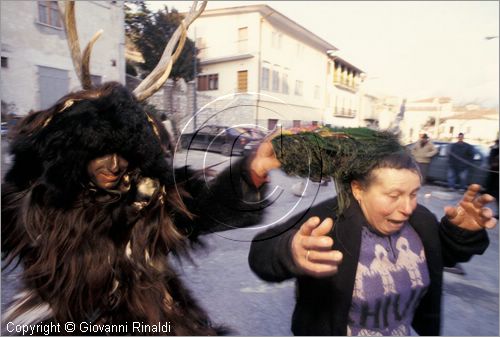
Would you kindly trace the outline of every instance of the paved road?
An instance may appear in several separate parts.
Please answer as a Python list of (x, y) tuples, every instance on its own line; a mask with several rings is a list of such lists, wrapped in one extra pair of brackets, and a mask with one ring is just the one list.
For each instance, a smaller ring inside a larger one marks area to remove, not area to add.
[[(210, 314), (214, 321), (232, 327), (234, 335), (290, 335), (290, 319), (294, 303), (294, 281), (271, 284), (260, 280), (249, 269), (247, 259), (251, 238), (267, 225), (277, 221), (285, 214), (298, 212), (312, 203), (325, 199), (332, 193), (333, 185), (321, 186), (311, 183), (306, 186), (305, 197), (299, 198), (293, 194), (292, 188), (300, 179), (286, 177), (280, 172), (274, 172), (271, 176), (272, 183), (279, 198), (262, 223), (251, 228), (233, 230), (205, 236), (207, 248), (193, 253), (196, 266), (185, 260), (173, 261), (188, 286)], [(475, 257), (468, 263), (463, 265), (467, 275), (458, 275), (445, 273), (443, 335), (499, 335), (499, 265), (498, 228), (490, 231), (491, 245), (484, 255)], [(430, 209), (440, 218), (443, 214), (443, 206), (457, 202), (460, 196), (454, 193), (445, 192), (441, 187), (431, 186), (424, 186), (419, 194), (419, 201)], [(182, 153), (175, 159), (178, 164), (189, 164), (197, 168), (204, 163), (210, 165), (227, 159), (217, 154), (206, 154), (199, 152)], [(2, 273), (2, 312), (6, 302), (11, 298), (16, 284), (15, 275)], [(216, 167), (221, 170), (228, 163)]]

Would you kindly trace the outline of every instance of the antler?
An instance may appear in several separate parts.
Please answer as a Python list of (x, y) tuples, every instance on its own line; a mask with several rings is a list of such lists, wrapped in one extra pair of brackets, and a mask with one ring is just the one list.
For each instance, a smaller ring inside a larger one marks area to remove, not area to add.
[[(199, 9), (197, 10), (198, 1), (194, 1), (192, 6), (188, 14), (181, 23), (172, 36), (167, 45), (157, 65), (153, 70), (139, 85), (134, 91), (134, 93), (138, 100), (142, 101), (148, 98), (162, 86), (168, 78), (173, 65), (179, 56), (184, 46), (187, 35), (187, 30), (191, 23), (199, 17), (204, 10), (207, 4), (207, 0), (204, 0)], [(100, 29), (91, 39), (84, 50), (83, 54), (81, 53), (75, 18), (74, 1), (65, 1), (63, 10), (59, 0), (58, 2), (59, 8), (65, 28), (68, 42), (74, 67), (77, 75), (82, 85), (83, 89), (89, 89), (92, 87), (89, 68), (91, 51), (95, 42), (103, 32)], [(177, 47), (173, 53), (176, 43)]]
[[(134, 91), (136, 97), (140, 102), (148, 98), (162, 86), (168, 78), (173, 65), (179, 56), (184, 45), (187, 35), (187, 29), (194, 20), (199, 17), (204, 10), (207, 4), (207, 0), (204, 0), (199, 9), (196, 10), (198, 1), (194, 1), (189, 13), (184, 19), (174, 33), (168, 43), (157, 65), (153, 70), (139, 85)], [(179, 42), (174, 53), (172, 54), (173, 51), (177, 42)]]
[(102, 29), (95, 33), (81, 55), (79, 40), (76, 25), (74, 5), (74, 1), (65, 1), (64, 5), (65, 9), (63, 11), (59, 0), (58, 5), (59, 11), (63, 19), (68, 42), (75, 71), (82, 85), (83, 89), (90, 89), (92, 85), (91, 80), (89, 67), (91, 51), (95, 41), (99, 38), (102, 33)]

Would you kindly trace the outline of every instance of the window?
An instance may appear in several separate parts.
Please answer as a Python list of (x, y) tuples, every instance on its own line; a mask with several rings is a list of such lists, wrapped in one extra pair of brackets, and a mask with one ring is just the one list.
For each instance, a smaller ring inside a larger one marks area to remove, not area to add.
[(338, 95), (334, 98), (335, 103), (333, 111), (334, 111), (334, 116), (341, 117), (355, 118), (357, 111), (354, 107), (355, 107), (355, 101), (356, 103), (355, 97), (349, 96)]
[(102, 76), (98, 75), (92, 75), (91, 73), (90, 78), (91, 76), (91, 82), (93, 86), (98, 86), (102, 84)]
[(197, 90), (201, 91), (205, 91), (208, 90), (208, 75), (199, 75), (197, 79)]
[(214, 90), (218, 90), (218, 74), (210, 74), (206, 75), (199, 75), (197, 79), (197, 90), (200, 91)]
[(348, 85), (348, 70), (346, 67), (342, 73), (341, 84), (346, 85)]
[(273, 70), (272, 75), (273, 73), (272, 82), (272, 91), (277, 92), (279, 92), (279, 83), (280, 85), (279, 71), (275, 70)]
[(246, 52), (248, 48), (248, 27), (242, 27), (238, 29), (238, 51), (241, 52)]
[(8, 68), (8, 58), (3, 56), (1, 58), (1, 67), (4, 68)]
[(285, 94), (289, 94), (288, 76), (288, 74), (284, 73), (282, 75), (282, 93)]
[(248, 88), (248, 71), (246, 70), (242, 71), (238, 71), (237, 77), (238, 83), (238, 92), (246, 92)]
[(342, 67), (340, 65), (336, 65), (334, 69), (334, 82), (337, 83), (341, 81)]
[(277, 125), (278, 121), (277, 119), (268, 119), (268, 129), (270, 130), (274, 130)]
[(218, 88), (218, 74), (211, 74), (213, 75), (208, 75), (208, 89), (211, 90), (217, 90)]
[(264, 90), (269, 90), (269, 69), (265, 67), (262, 67), (261, 87), (263, 91)]
[(39, 23), (41, 23), (49, 26), (58, 28), (62, 28), (62, 24), (60, 20), (58, 8), (57, 1), (38, 1), (38, 12), (39, 16), (38, 17)]
[(296, 79), (295, 90), (295, 95), (300, 96), (304, 95), (303, 94), (303, 81), (297, 80)]

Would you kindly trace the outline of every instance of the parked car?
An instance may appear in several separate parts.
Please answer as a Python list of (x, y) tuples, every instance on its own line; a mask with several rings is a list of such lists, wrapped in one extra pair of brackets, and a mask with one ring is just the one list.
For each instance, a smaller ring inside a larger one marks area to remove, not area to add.
[(17, 115), (11, 114), (9, 114), (7, 118), (1, 122), (1, 134), (2, 138), (5, 138), (10, 139), (11, 135), (13, 134), (9, 131), (14, 128), (17, 123), (21, 118), (22, 117)]
[(224, 155), (227, 156), (239, 154), (243, 154), (245, 145), (251, 142), (261, 140), (265, 135), (263, 132), (257, 129), (242, 127), (235, 127), (212, 125), (206, 125), (195, 131), (197, 132), (182, 134), (180, 141), (182, 149), (197, 150), (205, 150), (215, 152), (219, 152)]
[(1, 122), (1, 136), (5, 136), (7, 134), (8, 130), (8, 126), (7, 122)]
[[(453, 143), (450, 142), (433, 141), (433, 143), (439, 151), (432, 159), (429, 166), (427, 178), (429, 182), (437, 182), (445, 184), (447, 183), (448, 166), (448, 159), (447, 155), (449, 146)], [(470, 165), (467, 181), (467, 184), (477, 183), (484, 187), (487, 181), (488, 173), (488, 164), (489, 148), (482, 145), (472, 145), (474, 149), (474, 156), (473, 161)], [(408, 144), (408, 147), (412, 147), (416, 143)]]

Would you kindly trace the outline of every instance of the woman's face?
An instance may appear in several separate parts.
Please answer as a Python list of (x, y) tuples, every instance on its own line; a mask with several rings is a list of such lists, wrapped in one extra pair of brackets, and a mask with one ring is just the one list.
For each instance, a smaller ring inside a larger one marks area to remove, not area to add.
[(416, 173), (407, 169), (379, 168), (372, 171), (373, 177), (372, 182), (364, 189), (358, 181), (353, 181), (351, 184), (352, 191), (355, 198), (359, 203), (366, 219), (373, 228), (380, 233), (385, 235), (389, 235), (399, 231), (415, 209), (417, 205), (417, 193), (421, 185), (420, 180), (420, 176)]
[(89, 175), (92, 181), (98, 186), (103, 189), (113, 189), (117, 187), (122, 177), (126, 171), (128, 166), (128, 161), (116, 154), (110, 154), (94, 159), (89, 162), (87, 169)]

